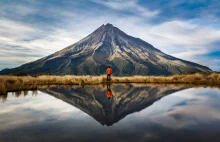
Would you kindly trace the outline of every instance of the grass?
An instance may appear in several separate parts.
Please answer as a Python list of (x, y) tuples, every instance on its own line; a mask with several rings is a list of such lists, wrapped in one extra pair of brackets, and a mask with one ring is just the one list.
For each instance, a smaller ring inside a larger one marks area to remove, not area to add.
[(5, 94), (6, 92), (5, 84), (4, 83), (2, 79), (0, 79), (0, 94)]
[[(32, 90), (37, 88), (40, 85), (90, 85), (106, 83), (106, 76), (72, 76), (68, 75), (64, 76), (57, 76), (44, 75), (35, 77), (27, 76), (0, 76), (0, 94), (5, 94), (10, 91), (28, 90)], [(118, 77), (112, 77), (111, 82), (112, 83), (153, 83), (178, 84), (189, 84), (217, 86), (220, 86), (220, 73), (202, 74), (197, 73), (195, 74), (182, 75), (164, 76), (140, 76)]]

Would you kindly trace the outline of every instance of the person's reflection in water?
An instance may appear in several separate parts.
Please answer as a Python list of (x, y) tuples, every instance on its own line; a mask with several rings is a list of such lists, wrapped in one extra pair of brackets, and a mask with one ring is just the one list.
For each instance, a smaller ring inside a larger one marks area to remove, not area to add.
[(112, 92), (110, 87), (110, 83), (107, 84), (107, 88), (106, 95), (109, 100), (113, 95), (112, 94)]

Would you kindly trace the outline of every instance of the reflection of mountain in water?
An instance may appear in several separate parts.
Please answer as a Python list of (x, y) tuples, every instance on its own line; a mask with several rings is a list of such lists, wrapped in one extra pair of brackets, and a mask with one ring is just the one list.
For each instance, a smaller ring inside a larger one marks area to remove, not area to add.
[(91, 116), (103, 125), (107, 125), (109, 126), (117, 122), (122, 119), (129, 114), (137, 112), (150, 106), (156, 101), (161, 98), (169, 94), (185, 89), (181, 87), (167, 86), (134, 86), (130, 85), (126, 86), (122, 85), (113, 85), (111, 88), (113, 96), (109, 100), (106, 96), (106, 89), (100, 86), (86, 86), (85, 88), (77, 87), (52, 87), (44, 89), (40, 89), (40, 90), (56, 97), (57, 98), (62, 100), (78, 108)]

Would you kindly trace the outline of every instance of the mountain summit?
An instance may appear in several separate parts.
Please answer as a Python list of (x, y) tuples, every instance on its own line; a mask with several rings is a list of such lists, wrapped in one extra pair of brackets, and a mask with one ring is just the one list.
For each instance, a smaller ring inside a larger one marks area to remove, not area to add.
[(2, 70), (0, 74), (23, 73), (31, 74), (46, 73), (50, 73), (58, 75), (74, 74), (75, 75), (97, 75), (104, 74), (106, 69), (109, 64), (113, 69), (114, 75), (168, 75), (184, 73), (193, 72), (211, 72), (211, 70), (207, 67), (194, 63), (176, 58), (166, 54), (155, 48), (150, 44), (138, 38), (133, 37), (128, 35), (116, 27), (111, 24), (107, 24), (101, 26), (92, 33), (86, 37), (76, 43), (69, 46), (53, 54), (33, 62), (28, 63), (16, 68)]

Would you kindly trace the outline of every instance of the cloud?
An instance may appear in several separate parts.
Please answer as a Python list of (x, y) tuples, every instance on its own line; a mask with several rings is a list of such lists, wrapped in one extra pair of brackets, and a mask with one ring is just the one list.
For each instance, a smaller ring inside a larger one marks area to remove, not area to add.
[(150, 18), (148, 17), (153, 17), (159, 14), (159, 10), (157, 10), (151, 11), (146, 8), (143, 7), (138, 4), (137, 4), (136, 0), (130, 0), (126, 1), (126, 3), (125, 5), (125, 1), (111, 1), (95, 0), (91, 0), (91, 1), (109, 8), (120, 11), (129, 11), (135, 14), (145, 17)]
[(5, 36), (1, 38), (7, 37), (11, 37), (23, 39), (23, 38), (27, 38), (26, 35), (26, 33), (30, 33), (35, 31), (34, 30), (31, 26), (25, 25), (23, 23), (19, 22), (15, 22), (15, 21), (3, 18), (1, 18), (0, 21), (1, 25), (0, 26), (0, 32), (2, 37), (3, 35)]
[(206, 54), (208, 51), (204, 49), (199, 50), (191, 51), (189, 53), (189, 51), (177, 53), (171, 54), (174, 56), (184, 59), (184, 58), (187, 59), (192, 59), (192, 57), (200, 55)]
[[(212, 43), (220, 41), (220, 29), (216, 29), (211, 27), (204, 27), (194, 24), (192, 24), (188, 21), (179, 21), (175, 20), (173, 21), (165, 22), (160, 24), (154, 25), (143, 26), (139, 28), (147, 29), (145, 30), (148, 32), (143, 32), (139, 33), (139, 36), (144, 37), (149, 40), (155, 43), (159, 43), (160, 44), (156, 45), (161, 47), (163, 45), (164, 47), (171, 46), (186, 46), (196, 48), (202, 48), (206, 45), (208, 45)], [(154, 42), (157, 40), (158, 41), (159, 38), (160, 42)]]
[(212, 1), (206, 0), (194, 0), (190, 1), (186, 0), (181, 0), (175, 1), (169, 0), (165, 0), (149, 1), (139, 0), (138, 2), (144, 7), (145, 7), (152, 10), (159, 9), (160, 11), (159, 16), (158, 14), (157, 22), (163, 22), (172, 20), (176, 19), (181, 20), (191, 20), (195, 18), (203, 18), (207, 19), (204, 21), (213, 21), (213, 18), (218, 19), (219, 19), (219, 10), (220, 2), (217, 0), (210, 0)]
[(0, 6), (0, 15), (5, 16), (14, 16), (12, 15), (16, 14), (16, 16), (21, 17), (36, 13), (38, 11), (37, 9), (33, 7), (29, 7), (25, 5), (21, 4), (4, 4)]

